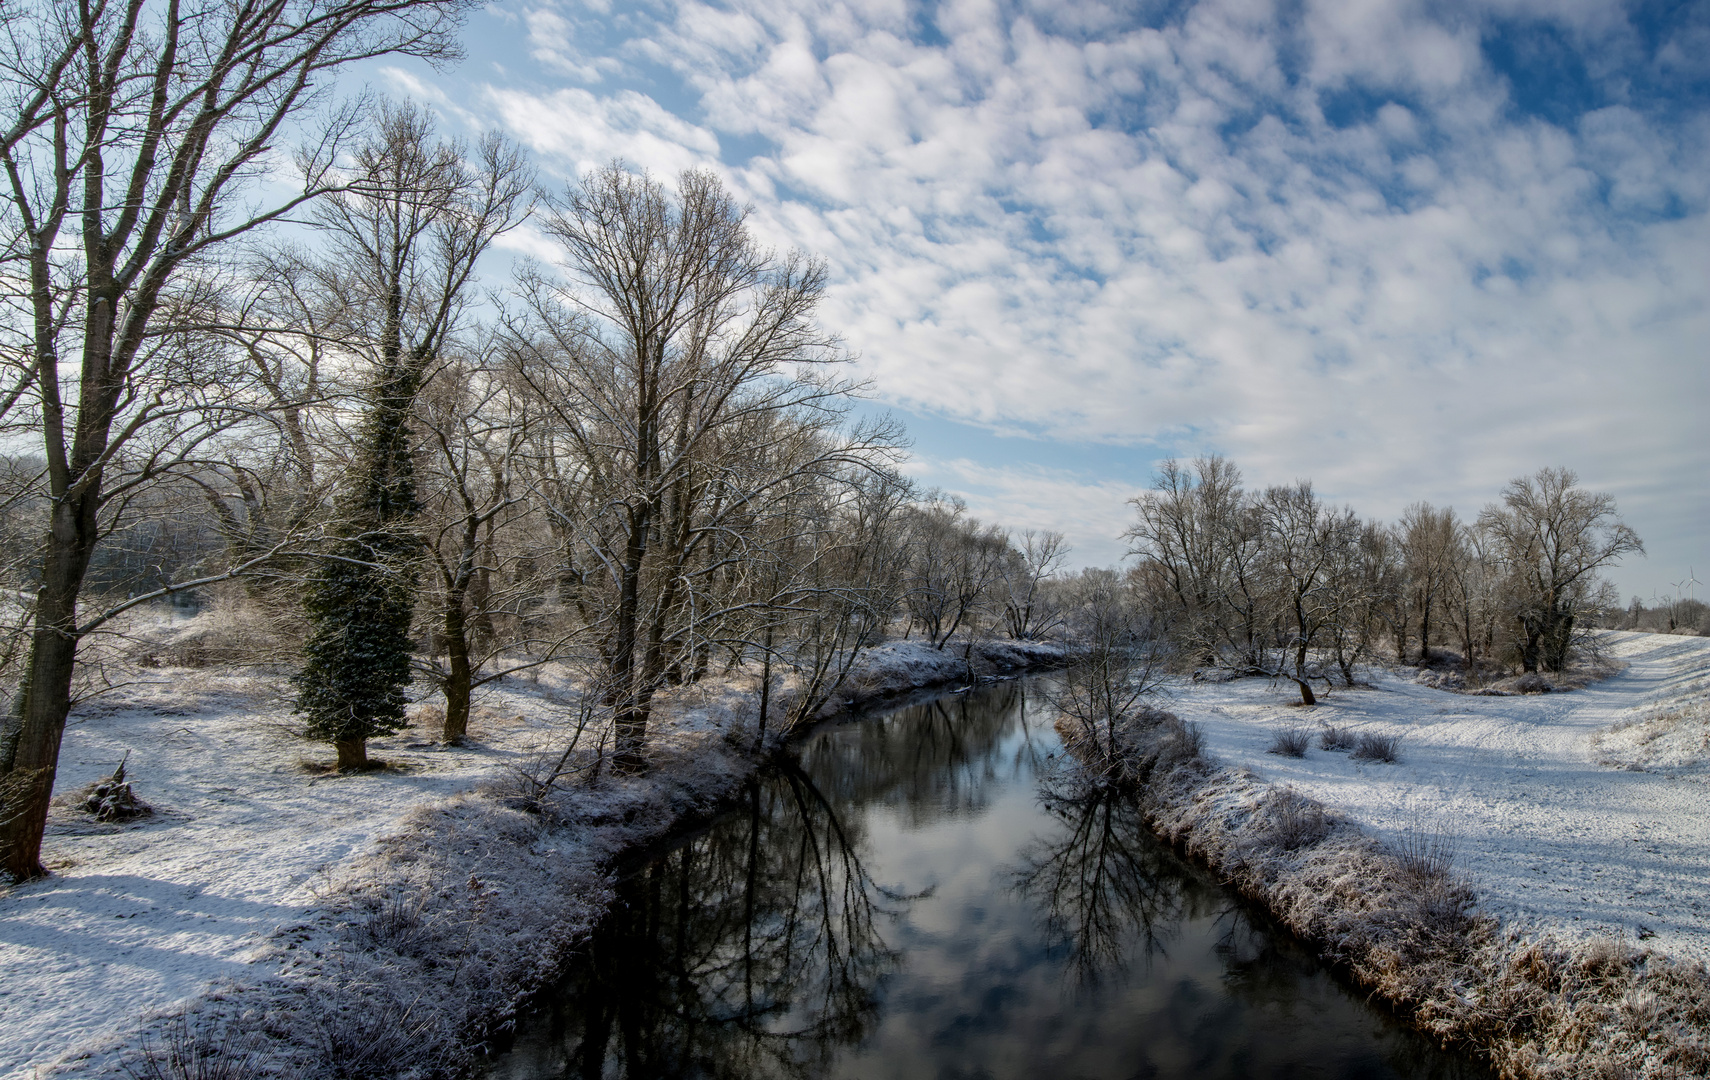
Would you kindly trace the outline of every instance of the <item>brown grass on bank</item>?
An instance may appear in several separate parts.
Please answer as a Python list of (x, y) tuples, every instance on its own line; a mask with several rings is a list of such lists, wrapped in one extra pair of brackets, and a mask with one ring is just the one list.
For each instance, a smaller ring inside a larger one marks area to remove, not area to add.
[(1477, 910), (1474, 891), (1452, 869), (1452, 853), (1439, 844), (1388, 849), (1354, 824), (1295, 791), (1266, 784), (1252, 770), (1221, 767), (1197, 751), (1192, 729), (1171, 714), (1151, 712), (1127, 725), (1123, 755), (1131, 762), (1151, 828), (1272, 912), (1284, 925), (1426, 1032), (1487, 1060), (1502, 1076), (1521, 1078), (1618, 1077), (1645, 1080), (1710, 1075), (1710, 969), (1634, 948), (1618, 938), (1573, 944), (1518, 935)]

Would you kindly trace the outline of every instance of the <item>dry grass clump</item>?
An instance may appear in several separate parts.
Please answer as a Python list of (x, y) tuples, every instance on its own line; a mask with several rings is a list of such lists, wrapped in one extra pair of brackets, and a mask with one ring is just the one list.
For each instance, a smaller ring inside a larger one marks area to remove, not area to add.
[(1264, 834), (1266, 841), (1289, 852), (1321, 841), (1330, 833), (1331, 823), (1322, 804), (1289, 788), (1281, 788), (1272, 792), (1265, 800), (1261, 811), (1268, 820), (1268, 826)]
[(1320, 747), (1327, 751), (1347, 752), (1353, 750), (1357, 742), (1356, 736), (1352, 730), (1344, 727), (1327, 726), (1320, 734)]
[(1131, 729), (1138, 742), (1131, 753), (1159, 761), (1140, 794), (1152, 829), (1266, 907), (1295, 933), (1430, 1035), (1471, 1052), (1504, 1076), (1517, 1078), (1628, 1077), (1644, 1080), (1710, 1075), (1710, 969), (1635, 950), (1619, 939), (1573, 945), (1506, 934), (1494, 919), (1477, 911), (1471, 887), (1454, 871), (1455, 845), (1449, 834), (1416, 828), (1389, 848), (1294, 790), (1268, 786), (1249, 770), (1222, 768), (1200, 756), (1165, 758), (1146, 742), (1162, 730)]
[(1367, 732), (1359, 736), (1350, 755), (1352, 760), (1394, 763), (1399, 762), (1400, 737)]
[(188, 1017), (181, 1015), (168, 1022), (158, 1041), (145, 1037), (142, 1042), (141, 1053), (135, 1060), (124, 1063), (122, 1067), (131, 1080), (253, 1080), (267, 1075), (258, 1062), (256, 1039), (239, 1033), (233, 1025), (218, 1027), (209, 1023), (193, 1023)]
[(1277, 732), (1267, 753), (1294, 758), (1303, 758), (1310, 746), (1312, 735), (1304, 728), (1289, 728)]

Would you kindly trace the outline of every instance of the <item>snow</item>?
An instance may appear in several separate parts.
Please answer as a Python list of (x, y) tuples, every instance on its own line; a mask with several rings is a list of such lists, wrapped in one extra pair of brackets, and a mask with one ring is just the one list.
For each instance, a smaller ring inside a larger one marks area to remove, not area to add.
[[(44, 852), (51, 877), (0, 892), (0, 1080), (63, 1074), (111, 1074), (116, 1057), (160, 1019), (280, 975), (316, 979), (317, 956), (333, 963), (353, 900), (363, 888), (385, 890), (433, 862), (440, 870), (466, 856), (486, 880), (510, 874), (517, 889), (575, 887), (580, 894), (567, 906), (538, 905), (507, 923), (498, 907), (487, 909), (494, 926), (476, 945), (488, 955), (531, 950), (494, 979), (498, 986), (551, 977), (531, 968), (551, 961), (562, 942), (528, 921), (553, 920), (572, 934), (606, 902), (597, 867), (614, 853), (664, 830), (683, 812), (701, 812), (747, 769), (721, 736), (753, 717), (752, 679), (713, 681), (660, 695), (652, 739), (656, 768), (648, 778), (580, 799), (575, 833), (509, 850), (482, 831), (514, 829), (517, 813), (471, 791), (492, 785), (561, 738), (575, 711), (575, 689), (556, 667), (508, 678), (479, 694), (467, 746), (449, 749), (433, 742), (432, 720), (369, 744), (388, 769), (351, 777), (325, 772), (331, 748), (299, 738), (291, 717), (288, 670), (227, 667), (160, 667), (75, 709), (66, 732)], [(962, 658), (910, 641), (872, 649), (853, 674), (843, 706), (966, 675)], [(128, 750), (127, 779), (155, 815), (125, 824), (102, 824), (69, 808), (65, 796), (110, 773)], [(998, 642), (983, 646), (987, 671), (1058, 659), (1061, 648)], [(475, 889), (475, 878), (465, 866), (451, 876)], [(183, 637), (183, 621), (163, 633)]]
[(356, 777), (310, 774), (299, 762), (331, 758), (330, 750), (290, 735), (288, 684), (283, 675), (235, 674), (221, 670), (168, 669), (77, 709), (64, 741), (55, 791), (67, 793), (111, 772), (126, 752), (133, 790), (156, 814), (125, 825), (101, 825), (56, 805), (43, 848), (52, 877), (13, 889), (0, 903), (0, 1078), (26, 1077), (32, 1069), (152, 1011), (167, 1010), (221, 978), (242, 978), (276, 930), (308, 920), (329, 867), (367, 851), (414, 805), (470, 788), (479, 778), (530, 753), (550, 714), (536, 704), (526, 722), (516, 699), (538, 696), (514, 691), (492, 696), (472, 727), (479, 741), (465, 748), (439, 748), (414, 729), (371, 743), (372, 753), (395, 768)]
[[(1300, 708), (1292, 686), (1250, 680), (1179, 687), (1168, 708), (1201, 727), (1209, 755), (1316, 798), (1392, 844), (1414, 836), (1444, 835), (1454, 842), (1457, 868), (1470, 880), (1485, 910), (1515, 928), (1553, 933), (1568, 941), (1615, 934), (1678, 959), (1710, 961), (1710, 750), (1706, 750), (1706, 686), (1710, 679), (1710, 639), (1612, 632), (1605, 637), (1608, 654), (1627, 665), (1621, 673), (1572, 692), (1516, 696), (1479, 696), (1439, 690), (1374, 670), (1371, 688), (1336, 692), (1311, 709)], [(1266, 753), (1278, 731), (1299, 726), (1317, 732), (1327, 725), (1402, 737), (1399, 763), (1357, 762), (1349, 754), (1312, 747), (1301, 760)]]
[[(53, 813), (45, 851), (53, 876), (0, 895), (0, 1079), (23, 1080), (85, 1053), (133, 1043), (152, 1018), (182, 1010), (217, 987), (254, 982), (280, 971), (281, 958), (311, 925), (321, 935), (354, 875), (376, 873), (405, 841), (420, 848), (459, 814), (477, 830), (516, 812), (471, 804), (469, 792), (544, 747), (574, 711), (574, 691), (557, 672), (507, 679), (480, 698), (467, 748), (442, 748), (419, 728), (373, 742), (373, 753), (394, 768), (353, 778), (314, 772), (302, 760), (326, 761), (331, 751), (292, 734), (286, 672), (228, 667), (150, 669), (145, 679), (81, 705), (67, 731), (57, 790), (67, 794), (109, 773), (129, 749), (128, 778), (156, 815), (125, 825), (100, 825), (61, 806)], [(1371, 688), (1335, 692), (1312, 710), (1293, 706), (1294, 690), (1254, 679), (1179, 687), (1166, 705), (1203, 730), (1210, 755), (1311, 795), (1392, 843), (1417, 832), (1449, 834), (1485, 909), (1511, 924), (1575, 939), (1613, 933), (1680, 959), (1710, 959), (1710, 791), (1710, 639), (1615, 632), (1606, 638), (1609, 654), (1628, 665), (1622, 673), (1573, 692), (1500, 698), (1457, 694), (1373, 670)], [(718, 757), (723, 737), (752, 707), (748, 688), (726, 684), (671, 692), (661, 709), (673, 718), (662, 745), (684, 770), (699, 762), (709, 778), (672, 789), (663, 782), (608, 796), (635, 804), (714, 790), (736, 764)], [(962, 658), (911, 641), (874, 649), (850, 685), (844, 705), (962, 676)], [(1279, 728), (1328, 725), (1401, 736), (1399, 764), (1363, 763), (1313, 745), (1303, 760), (1265, 753)], [(662, 806), (634, 815), (638, 824), (589, 827), (579, 845), (609, 851), (649, 829), (664, 829), (682, 807)], [(1061, 650), (996, 642), (982, 648), (994, 668), (1039, 663)], [(535, 855), (525, 844), (511, 857), (518, 868)]]

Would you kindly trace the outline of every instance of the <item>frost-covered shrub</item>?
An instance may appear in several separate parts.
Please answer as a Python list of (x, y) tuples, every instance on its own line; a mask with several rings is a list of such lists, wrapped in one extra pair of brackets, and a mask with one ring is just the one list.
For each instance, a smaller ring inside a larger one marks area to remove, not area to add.
[(1311, 735), (1306, 729), (1292, 728), (1278, 731), (1267, 751), (1269, 753), (1292, 758), (1300, 758), (1304, 757), (1311, 743)]
[(382, 895), (370, 898), (353, 922), (353, 936), (361, 943), (371, 948), (388, 948), (405, 955), (416, 955), (429, 936), (423, 917), (427, 902), (426, 894), (411, 894), (401, 890), (392, 890)]
[(1267, 838), (1271, 843), (1290, 851), (1317, 843), (1330, 832), (1330, 822), (1321, 804), (1287, 787), (1273, 792), (1266, 800), (1263, 811), (1268, 821)]
[(1415, 883), (1431, 882), (1450, 878), (1457, 852), (1455, 838), (1450, 834), (1440, 830), (1426, 830), (1417, 827), (1406, 830), (1397, 846), (1397, 862), (1404, 878)]
[(381, 994), (356, 992), (343, 988), (327, 1001), (318, 1001), (311, 1016), (315, 1058), (311, 1074), (329, 1080), (367, 1080), (434, 1073), (452, 1056), (453, 1041), (434, 1019)]
[(1400, 737), (1373, 733), (1363, 733), (1358, 738), (1351, 754), (1353, 760), (1394, 763), (1399, 760)]
[(1323, 750), (1345, 752), (1353, 750), (1357, 741), (1355, 735), (1350, 729), (1327, 726), (1320, 735), (1320, 746)]
[(1549, 679), (1538, 673), (1534, 672), (1525, 674), (1516, 679), (1513, 685), (1514, 689), (1520, 693), (1525, 694), (1547, 693), (1554, 690), (1554, 685)]
[(261, 1068), (255, 1041), (227, 1026), (217, 1030), (208, 1022), (193, 1023), (183, 1015), (168, 1022), (161, 1041), (157, 1042), (145, 1036), (142, 1041), (142, 1053), (138, 1059), (122, 1065), (131, 1080), (253, 1080), (268, 1074)]

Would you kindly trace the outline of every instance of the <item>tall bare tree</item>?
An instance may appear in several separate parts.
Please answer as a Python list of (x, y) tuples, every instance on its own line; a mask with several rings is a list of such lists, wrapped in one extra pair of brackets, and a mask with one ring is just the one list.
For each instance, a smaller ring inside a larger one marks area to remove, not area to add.
[(1298, 685), (1303, 705), (1317, 703), (1309, 682), (1320, 675), (1313, 664), (1314, 649), (1325, 643), (1327, 632), (1341, 621), (1350, 599), (1337, 571), (1351, 562), (1360, 537), (1359, 523), (1350, 510), (1337, 511), (1323, 504), (1308, 482), (1268, 488), (1260, 504), (1264, 524), (1266, 552), (1278, 585), (1281, 644), (1289, 655), (1274, 673), (1285, 674)]
[(1061, 571), (1071, 550), (1061, 533), (1047, 530), (1039, 531), (1029, 529), (1009, 541), (1009, 553), (1000, 571), (1004, 624), (1009, 636), (1017, 640), (1032, 640), (1048, 634), (1060, 623), (1061, 613), (1050, 594), (1047, 581)]
[[(0, 96), (10, 123), (0, 134), (0, 167), (6, 175), (0, 221), (8, 378), (0, 393), (6, 423), (42, 438), (48, 498), (29, 658), (15, 715), (0, 742), (0, 872), (21, 879), (41, 873), (39, 850), (71, 693), (78, 644), (102, 616), (78, 613), (84, 579), (113, 499), (124, 486), (158, 476), (190, 456), (220, 422), (221, 389), (200, 393), (195, 349), (162, 347), (215, 284), (211, 261), (226, 243), (290, 212), (341, 182), (329, 171), (339, 144), (336, 120), (298, 161), (298, 182), (274, 199), (254, 181), (290, 175), (274, 148), (332, 70), (353, 60), (398, 52), (436, 58), (449, 56), (460, 0), (277, 0), (267, 3), (185, 4), (175, 0), (87, 0), (14, 9), (0, 48)], [(134, 462), (124, 482), (109, 476), (129, 454)]]
[(537, 277), (529, 285), (526, 316), (513, 321), (516, 371), (539, 403), (551, 466), (543, 469), (560, 495), (549, 510), (564, 541), (562, 585), (598, 645), (611, 695), (620, 768), (640, 768), (653, 697), (661, 687), (697, 667), (697, 644), (727, 616), (713, 598), (735, 594), (716, 585), (744, 558), (744, 528), (800, 476), (821, 472), (837, 462), (862, 460), (895, 440), (877, 427), (829, 439), (851, 387), (827, 374), (843, 355), (811, 320), (826, 281), (823, 265), (795, 254), (775, 257), (755, 245), (740, 210), (713, 174), (691, 170), (678, 177), (676, 191), (615, 164), (590, 174), (548, 205), (543, 228), (564, 249), (568, 284)]
[[(1406, 579), (1406, 601), (1411, 613), (1417, 617), (1420, 662), (1428, 660), (1434, 616), (1442, 610), (1445, 591), (1449, 588), (1453, 565), (1457, 558), (1461, 526), (1452, 507), (1437, 509), (1424, 501), (1409, 506), (1404, 510), (1396, 531)], [(1405, 662), (1406, 654), (1398, 651), (1397, 660)], [(1404, 649), (1404, 643), (1398, 637), (1398, 649)]]
[(1488, 506), (1480, 513), (1479, 524), (1495, 541), (1508, 568), (1513, 588), (1513, 612), (1523, 670), (1559, 672), (1565, 667), (1578, 621), (1602, 596), (1596, 572), (1630, 553), (1643, 553), (1645, 546), (1637, 534), (1620, 517), (1612, 495), (1583, 491), (1572, 469), (1546, 467), (1529, 477), (1514, 478), (1503, 490), (1501, 503)]

